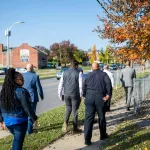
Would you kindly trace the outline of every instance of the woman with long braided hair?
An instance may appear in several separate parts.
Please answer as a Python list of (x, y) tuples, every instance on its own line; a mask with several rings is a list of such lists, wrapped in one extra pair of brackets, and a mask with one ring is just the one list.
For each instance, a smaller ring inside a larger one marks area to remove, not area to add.
[(4, 128), (4, 123), (10, 132), (13, 134), (14, 138), (12, 148), (12, 150), (22, 150), (23, 143), (25, 136), (27, 128), (27, 124), (28, 118), (29, 116), (33, 121), (37, 120), (37, 116), (36, 116), (34, 111), (31, 109), (30, 100), (30, 96), (26, 89), (22, 88), (22, 86), (24, 83), (23, 77), (21, 73), (14, 71), (16, 70), (12, 68), (8, 69), (8, 70), (6, 75), (4, 81), (0, 95), (0, 127), (3, 128)]

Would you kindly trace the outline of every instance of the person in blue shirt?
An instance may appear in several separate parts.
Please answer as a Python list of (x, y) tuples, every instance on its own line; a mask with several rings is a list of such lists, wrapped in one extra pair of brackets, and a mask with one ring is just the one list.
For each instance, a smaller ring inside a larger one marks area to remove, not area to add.
[(22, 150), (22, 148), (26, 132), (27, 128), (28, 120), (28, 115), (32, 120), (33, 122), (37, 120), (37, 116), (36, 116), (34, 111), (32, 110), (30, 100), (30, 96), (27, 90), (23, 88), (22, 87), (22, 86), (24, 82), (23, 75), (18, 72), (15, 71), (15, 69), (11, 68), (7, 71), (4, 81), (0, 95), (0, 127), (3, 128), (4, 128), (4, 123), (8, 129), (13, 135), (14, 137), (12, 146), (12, 150)]
[[(27, 64), (26, 68), (27, 70), (27, 72), (23, 74), (24, 79), (24, 83), (23, 87), (28, 90), (29, 94), (30, 94), (32, 103), (31, 102), (32, 109), (36, 112), (37, 101), (38, 103), (39, 101), (38, 93), (40, 97), (43, 101), (44, 97), (43, 90), (41, 85), (39, 77), (34, 71), (33, 65), (31, 64)], [(33, 127), (34, 121), (33, 123), (31, 118), (28, 118), (28, 125), (27, 134), (32, 134), (33, 132)]]

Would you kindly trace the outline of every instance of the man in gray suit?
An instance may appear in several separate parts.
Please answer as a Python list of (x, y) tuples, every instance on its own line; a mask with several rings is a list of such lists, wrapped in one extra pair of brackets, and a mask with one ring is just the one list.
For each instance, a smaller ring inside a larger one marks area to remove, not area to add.
[(121, 83), (122, 81), (122, 86), (123, 86), (125, 90), (126, 98), (127, 109), (129, 112), (130, 108), (130, 105), (131, 99), (133, 88), (133, 79), (136, 78), (136, 74), (134, 69), (130, 67), (130, 62), (127, 61), (126, 63), (126, 67), (123, 69), (122, 69), (120, 77)]

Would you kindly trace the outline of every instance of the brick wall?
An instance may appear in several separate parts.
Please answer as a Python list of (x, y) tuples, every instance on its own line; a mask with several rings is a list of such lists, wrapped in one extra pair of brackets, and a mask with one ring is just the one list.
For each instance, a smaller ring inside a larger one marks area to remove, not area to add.
[[(46, 55), (43, 53), (37, 50), (30, 46), (26, 43), (23, 43), (22, 45), (12, 50), (10, 56), (10, 66), (15, 68), (18, 67), (23, 67), (25, 68), (28, 63), (32, 63), (34, 66), (34, 67), (38, 69), (39, 68), (45, 68), (47, 65), (47, 55)], [(0, 66), (7, 66), (7, 51), (3, 52), (3, 46), (4, 45), (0, 44)], [(24, 49), (29, 50), (29, 61), (27, 62), (23, 62), (20, 56), (20, 51)]]
[[(37, 67), (38, 69), (38, 51), (28, 45), (28, 44), (25, 43), (20, 46), (14, 49), (13, 50), (11, 54), (11, 58), (10, 62), (11, 66), (15, 68), (16, 67), (27, 67), (25, 66), (29, 63), (32, 63), (36, 69)], [(21, 49), (25, 49), (29, 50), (29, 61), (27, 62), (22, 62), (20, 55), (20, 50), (23, 50)]]

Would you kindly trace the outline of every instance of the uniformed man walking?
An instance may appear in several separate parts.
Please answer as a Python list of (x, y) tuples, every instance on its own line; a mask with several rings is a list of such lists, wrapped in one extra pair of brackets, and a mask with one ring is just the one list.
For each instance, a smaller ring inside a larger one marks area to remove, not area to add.
[(83, 84), (83, 95), (85, 98), (85, 108), (86, 106), (85, 114), (84, 131), (85, 143), (86, 145), (90, 145), (91, 144), (92, 132), (93, 123), (95, 115), (95, 111), (96, 112), (98, 113), (100, 133), (100, 140), (103, 140), (107, 138), (108, 136), (106, 132), (106, 128), (105, 111), (106, 113), (105, 106), (105, 102), (111, 97), (112, 93), (112, 88), (111, 81), (106, 73), (101, 71), (98, 63), (94, 62), (92, 65), (92, 68), (93, 72), (90, 72), (87, 76)]

